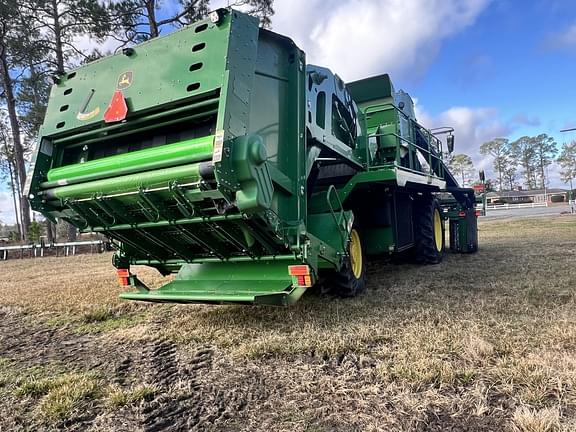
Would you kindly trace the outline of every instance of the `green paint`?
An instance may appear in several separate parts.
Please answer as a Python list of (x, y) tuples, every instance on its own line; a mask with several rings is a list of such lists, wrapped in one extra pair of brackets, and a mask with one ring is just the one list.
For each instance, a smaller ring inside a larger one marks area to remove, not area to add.
[(175, 280), (159, 289), (135, 293), (131, 292), (122, 294), (121, 298), (145, 301), (175, 301), (188, 303), (207, 302), (228, 303), (226, 302), (264, 304), (284, 306), (295, 302), (304, 293), (306, 289), (292, 287), (292, 281), (288, 271), (288, 266), (299, 263), (293, 259), (290, 261), (276, 261), (270, 260), (242, 262), (241, 263), (227, 262), (183, 265)]
[(369, 229), (364, 232), (364, 240), (365, 252), (369, 255), (373, 255), (390, 254), (395, 251), (394, 232), (392, 226), (388, 226), (384, 227), (374, 228)]
[(178, 181), (182, 183), (195, 182), (199, 180), (199, 164), (192, 164), (187, 165), (134, 174), (108, 179), (98, 180), (90, 182), (50, 189), (45, 191), (45, 195), (50, 198), (69, 199), (78, 199), (90, 197), (99, 194), (112, 194), (132, 192), (136, 191), (141, 188), (167, 187), (171, 181)]
[[(374, 205), (396, 196), (390, 191), (402, 187), (411, 193), (440, 190), (431, 180), (452, 181), (444, 166), (416, 144), (435, 148), (437, 141), (415, 121), (408, 97), (406, 109), (401, 111), (389, 76), (383, 75), (346, 85), (328, 69), (306, 64), (305, 54), (288, 38), (259, 28), (257, 19), (229, 8), (220, 22), (200, 21), (173, 33), (136, 46), (130, 56), (119, 53), (88, 64), (66, 74), (53, 88), (25, 192), (33, 208), (51, 219), (61, 218), (86, 231), (95, 231), (106, 235), (120, 245), (113, 264), (120, 269), (139, 264), (151, 266), (165, 275), (178, 272), (176, 279), (158, 290), (149, 290), (133, 275), (130, 279), (137, 293), (124, 293), (122, 298), (147, 301), (230, 302), (266, 304), (292, 304), (306, 291), (292, 286), (287, 265), (307, 264), (315, 278), (319, 269), (339, 270), (347, 258), (348, 220), (361, 224)], [(388, 213), (359, 228), (366, 236), (364, 248), (368, 254), (388, 253), (395, 248), (396, 229), (412, 230), (412, 222), (406, 211), (394, 215), (388, 206)], [(115, 91), (120, 89), (129, 109), (123, 122), (106, 123), (103, 116)], [(431, 166), (427, 173), (418, 166), (418, 152), (422, 153)]]
[[(58, 185), (83, 182), (96, 179), (150, 170), (187, 163), (197, 162), (211, 158), (212, 154), (213, 135), (201, 138), (184, 141), (177, 143), (127, 153), (53, 169), (48, 172), (47, 177), (51, 185)], [(43, 183), (43, 188), (52, 186)]]

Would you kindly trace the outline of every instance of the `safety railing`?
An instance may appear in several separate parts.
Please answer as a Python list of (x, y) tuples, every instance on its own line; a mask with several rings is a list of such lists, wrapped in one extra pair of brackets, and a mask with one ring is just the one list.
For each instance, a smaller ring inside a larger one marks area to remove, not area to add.
[[(343, 233), (342, 222), (344, 222), (347, 230), (348, 226), (348, 220), (345, 213), (341, 199), (335, 186), (330, 184), (326, 196), (328, 206), (334, 221), (337, 229), (341, 238), (342, 246), (344, 251), (348, 250), (347, 246), (349, 239), (347, 234)], [(335, 195), (338, 205), (340, 209), (340, 213), (338, 217), (336, 216), (336, 212), (332, 205), (331, 196)]]
[[(420, 125), (393, 104), (389, 103), (372, 106), (367, 113), (367, 115), (381, 111), (392, 109), (400, 115), (404, 120), (408, 122), (411, 136), (415, 136), (418, 132), (421, 133), (428, 144), (429, 148), (421, 147), (413, 141), (394, 132), (368, 135), (368, 138), (391, 137), (396, 139), (395, 159), (394, 163), (397, 167), (421, 174), (432, 176), (443, 180), (445, 176), (444, 169), (444, 165), (442, 157), (442, 142), (428, 130)], [(417, 158), (417, 151), (420, 151), (428, 166), (427, 172), (417, 168), (414, 158)], [(408, 151), (408, 167), (401, 165), (401, 148), (403, 147), (401, 143), (405, 143)], [(390, 164), (382, 165), (369, 165), (369, 169), (377, 169), (385, 167)], [(366, 156), (370, 161), (370, 154)]]
[(548, 207), (548, 202), (542, 202), (538, 203), (523, 203), (513, 204), (505, 203), (507, 204), (490, 205), (486, 205), (486, 210), (505, 210), (512, 209), (529, 208), (544, 207)]

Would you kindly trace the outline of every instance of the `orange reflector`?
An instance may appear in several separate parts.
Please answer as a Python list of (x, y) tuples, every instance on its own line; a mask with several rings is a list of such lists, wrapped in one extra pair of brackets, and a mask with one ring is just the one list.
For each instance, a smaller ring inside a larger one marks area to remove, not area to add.
[(129, 277), (130, 274), (129, 269), (117, 269), (117, 276), (120, 278), (125, 278)]
[(297, 281), (297, 285), (303, 287), (308, 287), (312, 286), (312, 281), (310, 275), (297, 275), (296, 277)]
[(124, 97), (121, 91), (117, 90), (114, 94), (111, 101), (104, 114), (104, 121), (107, 123), (113, 122), (117, 122), (125, 119), (128, 111), (127, 105)]
[(305, 265), (290, 265), (292, 266), (288, 266), (289, 274), (289, 275), (294, 276), (302, 276), (309, 275), (310, 271), (309, 266)]
[(126, 286), (130, 285), (129, 278), (127, 277), (119, 277), (118, 280), (119, 285), (122, 286)]

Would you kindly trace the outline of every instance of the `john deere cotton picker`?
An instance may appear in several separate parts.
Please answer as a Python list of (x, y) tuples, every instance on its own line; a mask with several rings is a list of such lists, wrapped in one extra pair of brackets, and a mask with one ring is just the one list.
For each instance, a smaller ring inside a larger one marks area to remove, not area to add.
[[(336, 294), (353, 297), (364, 289), (366, 257), (406, 253), (422, 264), (440, 263), (444, 252), (444, 220), (450, 220), (451, 250), (467, 253), (477, 250), (474, 190), (461, 188), (442, 160), (442, 142), (416, 121), (411, 96), (394, 90), (388, 74), (346, 83), (326, 68), (306, 64), (305, 55), (290, 39), (259, 27), (257, 19), (231, 9), (218, 9), (205, 20), (56, 77), (26, 190), (33, 208), (52, 220), (63, 219), (85, 232), (105, 233), (118, 247), (113, 259), (121, 284), (131, 287), (122, 298), (161, 302), (245, 303), (289, 305), (320, 280)], [(151, 290), (130, 271), (132, 265), (149, 265), (164, 275), (178, 273), (175, 279), (158, 290)], [(448, 193), (454, 198), (445, 205), (436, 197)]]

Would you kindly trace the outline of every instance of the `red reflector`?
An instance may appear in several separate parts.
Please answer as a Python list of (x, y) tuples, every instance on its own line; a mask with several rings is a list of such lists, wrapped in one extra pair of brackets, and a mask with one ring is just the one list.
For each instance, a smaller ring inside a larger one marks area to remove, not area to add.
[(121, 91), (117, 90), (114, 94), (111, 101), (104, 114), (104, 121), (107, 123), (113, 122), (117, 122), (125, 119), (127, 114), (128, 110), (125, 99)]
[(117, 269), (117, 276), (120, 278), (125, 278), (129, 277), (130, 274), (129, 269)]
[(299, 275), (294, 277), (296, 277), (296, 282), (297, 286), (304, 287), (311, 287), (312, 285), (312, 280), (310, 275)]
[(466, 215), (467, 214), (463, 211), (462, 211), (458, 213), (458, 216), (461, 217), (465, 217)]
[(475, 214), (477, 217), (481, 216), (481, 211), (477, 210), (475, 213)]
[(310, 271), (309, 266), (305, 265), (291, 265), (293, 266), (288, 266), (289, 274), (289, 275), (294, 276), (300, 276), (309, 275)]

